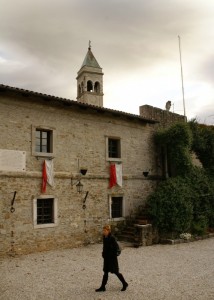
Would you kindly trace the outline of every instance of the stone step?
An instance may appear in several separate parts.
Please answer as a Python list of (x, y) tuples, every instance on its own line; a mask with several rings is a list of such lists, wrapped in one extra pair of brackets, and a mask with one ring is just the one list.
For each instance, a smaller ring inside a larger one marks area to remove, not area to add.
[(151, 222), (147, 219), (138, 219), (137, 221), (136, 219), (136, 224), (142, 225), (146, 225), (150, 223)]
[(125, 236), (130, 237), (134, 237), (135, 235), (134, 231), (133, 233), (132, 233), (124, 231), (121, 232), (116, 235), (118, 236), (122, 236), (127, 237)]
[(134, 245), (134, 243), (133, 242), (123, 241), (119, 241), (120, 247), (121, 245), (122, 250), (127, 247), (133, 247)]
[(121, 243), (126, 243), (133, 247), (134, 245), (138, 244), (138, 242), (132, 239), (124, 239), (120, 238), (122, 239), (118, 239), (118, 242)]
[(140, 219), (148, 218), (149, 215), (146, 213), (142, 214), (141, 214), (135, 217), (137, 219), (141, 218)]
[(141, 246), (142, 242), (139, 241), (139, 236), (137, 228), (137, 226), (146, 225), (147, 225), (151, 224), (151, 220), (150, 222), (148, 215), (146, 213), (142, 212), (142, 213), (131, 221), (133, 222), (128, 224), (119, 232), (117, 232), (116, 236), (118, 240), (118, 241), (127, 242), (131, 244), (135, 247)]
[(134, 226), (131, 228), (126, 228), (121, 231), (121, 232), (129, 234), (135, 234), (136, 228)]
[(125, 234), (119, 234), (121, 235), (117, 235), (118, 242), (119, 241), (124, 241), (134, 243), (136, 242), (136, 240), (134, 236), (127, 235)]
[(135, 234), (125, 233), (127, 232), (121, 232), (118, 236), (118, 237), (122, 237), (123, 239), (127, 238), (128, 239), (134, 239), (135, 238)]

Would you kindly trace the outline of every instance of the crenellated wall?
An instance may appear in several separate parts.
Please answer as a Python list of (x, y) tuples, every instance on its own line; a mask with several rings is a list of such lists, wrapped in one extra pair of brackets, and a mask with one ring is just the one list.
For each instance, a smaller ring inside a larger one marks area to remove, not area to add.
[(186, 117), (169, 111), (158, 108), (148, 105), (142, 105), (144, 106), (140, 106), (140, 115), (145, 118), (156, 120), (160, 123), (155, 126), (166, 128), (173, 124), (177, 122), (186, 122)]

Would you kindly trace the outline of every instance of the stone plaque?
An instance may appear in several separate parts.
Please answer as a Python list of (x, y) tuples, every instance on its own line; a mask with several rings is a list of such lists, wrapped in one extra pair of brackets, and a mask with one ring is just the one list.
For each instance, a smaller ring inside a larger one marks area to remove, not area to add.
[(25, 151), (21, 151), (11, 150), (0, 149), (0, 171), (26, 171), (26, 153)]

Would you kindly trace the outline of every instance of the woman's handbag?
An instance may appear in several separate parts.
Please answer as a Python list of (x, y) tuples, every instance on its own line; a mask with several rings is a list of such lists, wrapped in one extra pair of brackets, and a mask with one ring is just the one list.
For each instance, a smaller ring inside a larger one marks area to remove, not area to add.
[(119, 256), (121, 254), (122, 250), (122, 249), (119, 243), (116, 241), (117, 247), (117, 256)]

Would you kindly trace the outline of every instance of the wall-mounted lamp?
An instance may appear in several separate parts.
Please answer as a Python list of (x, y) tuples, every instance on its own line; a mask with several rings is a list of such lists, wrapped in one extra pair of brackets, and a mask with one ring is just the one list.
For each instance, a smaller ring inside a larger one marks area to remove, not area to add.
[(83, 183), (82, 185), (81, 181), (78, 181), (77, 185), (76, 183), (77, 192), (80, 193), (83, 191)]
[(79, 171), (79, 173), (77, 181), (74, 183), (72, 183), (72, 186), (76, 185), (77, 191), (78, 193), (82, 193), (83, 191), (83, 184), (81, 182), (81, 175), (86, 175), (87, 171), (87, 169), (85, 168), (81, 168)]
[[(81, 182), (81, 175), (85, 175), (87, 173), (87, 169), (82, 169), (84, 168), (80, 169), (79, 173), (80, 171), (80, 173), (76, 182), (71, 184), (73, 185), (72, 186), (76, 185), (77, 191), (79, 193), (84, 194), (85, 192), (85, 198), (84, 196), (82, 208), (85, 209), (86, 209), (86, 203), (85, 205), (86, 201), (87, 197), (88, 197), (89, 191), (83, 191), (83, 184)], [(72, 182), (72, 179), (71, 180)]]
[(76, 185), (77, 191), (79, 193), (84, 194), (85, 192), (85, 198), (84, 196), (82, 208), (85, 209), (86, 209), (86, 203), (85, 205), (86, 201), (87, 197), (88, 197), (89, 191), (83, 191), (83, 185), (80, 180), (78, 181), (74, 184), (72, 185)]

